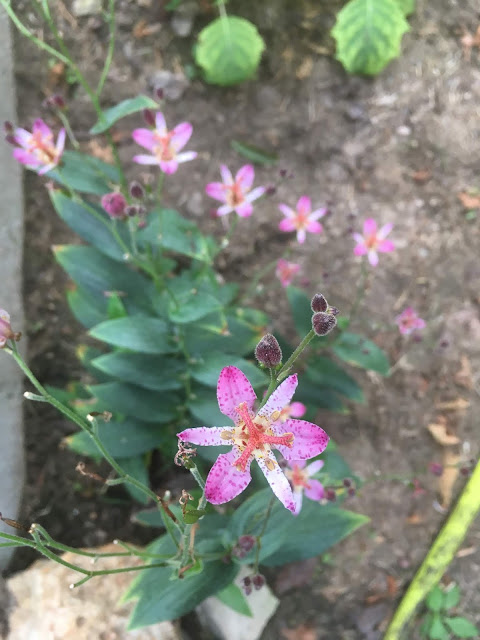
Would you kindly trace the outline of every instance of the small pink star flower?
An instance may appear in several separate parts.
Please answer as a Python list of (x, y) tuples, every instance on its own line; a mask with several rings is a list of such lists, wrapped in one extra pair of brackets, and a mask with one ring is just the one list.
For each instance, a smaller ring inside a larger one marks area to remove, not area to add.
[(392, 229), (394, 224), (389, 223), (383, 226), (378, 231), (376, 220), (369, 218), (365, 220), (363, 228), (363, 235), (354, 232), (353, 236), (357, 244), (354, 248), (354, 254), (358, 256), (367, 255), (369, 261), (372, 266), (376, 266), (379, 260), (378, 256), (378, 252), (387, 253), (394, 250), (394, 244), (390, 241), (385, 239)]
[(22, 128), (15, 129), (13, 136), (14, 142), (19, 146), (13, 150), (13, 155), (17, 161), (37, 171), (40, 176), (55, 168), (59, 163), (64, 149), (66, 136), (65, 129), (60, 129), (55, 145), (53, 132), (42, 119), (36, 119), (33, 124), (32, 133)]
[(295, 276), (299, 273), (300, 269), (300, 265), (296, 263), (290, 262), (282, 258), (278, 260), (275, 275), (279, 279), (282, 286), (285, 287), (289, 286), (292, 282)]
[(323, 232), (323, 226), (317, 221), (327, 213), (327, 208), (321, 208), (311, 212), (311, 199), (306, 196), (302, 196), (298, 201), (295, 210), (283, 203), (278, 206), (285, 217), (279, 224), (279, 229), (286, 232), (297, 231), (297, 241), (302, 245), (305, 241), (307, 231), (316, 234)]
[(316, 460), (306, 466), (304, 459), (299, 461), (290, 461), (289, 468), (286, 469), (285, 474), (292, 486), (295, 505), (295, 509), (294, 514), (297, 515), (301, 510), (303, 498), (303, 492), (310, 499), (314, 501), (321, 501), (325, 495), (325, 491), (323, 485), (317, 480), (311, 477), (323, 467), (324, 463), (322, 460)]
[(426, 325), (425, 321), (419, 317), (415, 310), (411, 307), (407, 307), (402, 313), (395, 318), (395, 321), (398, 326), (399, 330), (402, 335), (408, 335), (418, 330), (424, 329)]
[(14, 333), (11, 328), (10, 320), (10, 316), (6, 310), (0, 309), (0, 348), (3, 348), (8, 340), (14, 338)]
[(275, 457), (272, 449), (278, 449), (286, 460), (304, 460), (319, 455), (327, 447), (329, 436), (319, 427), (306, 421), (289, 418), (282, 422), (280, 418), (283, 410), (290, 402), (298, 383), (296, 374), (283, 381), (257, 413), (253, 410), (256, 395), (247, 377), (237, 367), (229, 366), (221, 370), (217, 387), (217, 395), (220, 411), (234, 422), (234, 426), (189, 428), (178, 434), (180, 440), (202, 446), (216, 446), (231, 444), (232, 450), (228, 453), (219, 455), (208, 475), (205, 486), (205, 498), (213, 504), (223, 504), (235, 498), (247, 487), (251, 480), (250, 464), (256, 460), (275, 494), (286, 508), (294, 513), (296, 508), (292, 488)]
[(206, 185), (206, 192), (211, 198), (226, 203), (217, 209), (217, 216), (222, 216), (230, 213), (234, 211), (241, 217), (247, 217), (251, 216), (253, 209), (252, 202), (261, 197), (265, 193), (266, 188), (262, 186), (251, 189), (255, 176), (253, 165), (245, 165), (238, 170), (234, 179), (231, 172), (225, 165), (221, 165), (220, 171), (223, 182), (213, 182)]
[(176, 172), (180, 163), (186, 162), (197, 158), (197, 153), (192, 151), (188, 151), (181, 153), (178, 152), (186, 145), (192, 134), (193, 128), (191, 124), (187, 122), (180, 123), (171, 131), (167, 130), (165, 119), (161, 112), (157, 112), (155, 116), (155, 129), (146, 129), (144, 128), (136, 129), (132, 132), (132, 136), (136, 143), (150, 151), (152, 155), (136, 155), (133, 159), (135, 163), (146, 165), (159, 165), (160, 169), (166, 174), (172, 174)]

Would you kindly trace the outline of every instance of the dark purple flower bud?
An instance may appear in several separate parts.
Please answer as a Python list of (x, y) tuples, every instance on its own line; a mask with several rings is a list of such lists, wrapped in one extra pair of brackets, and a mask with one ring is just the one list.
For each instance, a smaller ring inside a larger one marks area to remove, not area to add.
[(143, 112), (143, 117), (146, 124), (151, 127), (155, 127), (155, 113), (150, 109), (144, 109)]
[(245, 595), (249, 596), (252, 592), (252, 582), (250, 577), (248, 576), (247, 576), (243, 579), (242, 583)]
[(285, 178), (287, 175), (287, 170), (283, 168), (279, 170), (279, 174), (281, 178)]
[(16, 146), (17, 143), (16, 142), (15, 136), (12, 134), (7, 134), (5, 137), (6, 142), (14, 146)]
[(334, 307), (329, 307), (328, 309), (328, 313), (332, 314), (332, 315), (336, 316), (340, 313), (339, 312), (338, 308)]
[(141, 184), (137, 181), (133, 181), (129, 186), (129, 190), (131, 197), (136, 199), (140, 199), (144, 198), (145, 193), (143, 188)]
[(429, 472), (438, 477), (441, 477), (443, 473), (443, 467), (440, 463), (431, 462), (429, 465)]
[(14, 128), (13, 124), (9, 121), (4, 121), (3, 127), (6, 134), (10, 134), (13, 133), (14, 129)]
[(249, 552), (254, 546), (256, 542), (256, 541), (255, 537), (247, 535), (239, 537), (237, 544), (246, 551)]
[(470, 469), (466, 467), (462, 467), (461, 469), (460, 467), (460, 473), (464, 476), (468, 476), (470, 473)]
[(271, 196), (275, 194), (277, 190), (277, 188), (273, 185), (269, 185), (266, 189), (266, 195)]
[(331, 502), (335, 502), (336, 500), (336, 493), (334, 489), (328, 488), (325, 493), (325, 497), (327, 501)]
[(343, 482), (344, 487), (348, 488), (352, 486), (352, 480), (349, 478), (345, 478), (344, 477)]
[(282, 351), (276, 338), (271, 334), (266, 334), (257, 345), (255, 349), (255, 355), (259, 363), (269, 368), (277, 367), (282, 361)]
[(350, 487), (347, 492), (349, 497), (354, 497), (356, 494), (356, 489), (354, 487)]
[(52, 104), (59, 109), (62, 110), (66, 108), (66, 103), (63, 97), (59, 94), (54, 94), (50, 99)]
[(311, 307), (313, 312), (326, 312), (328, 307), (327, 299), (321, 294), (315, 294), (311, 301)]
[(160, 101), (163, 100), (164, 96), (164, 89), (160, 87), (154, 89), (154, 95), (156, 99)]
[(261, 574), (257, 574), (252, 577), (252, 582), (255, 589), (258, 590), (262, 588), (265, 584), (266, 582), (265, 577)]
[(102, 206), (109, 216), (113, 219), (124, 219), (126, 216), (126, 201), (124, 197), (121, 193), (117, 192), (113, 192), (103, 196), (101, 199)]
[(130, 217), (134, 217), (135, 216), (138, 214), (138, 206), (134, 204), (132, 205), (130, 205), (126, 206), (125, 211), (126, 216)]
[(325, 336), (334, 329), (337, 323), (336, 317), (328, 313), (322, 312), (318, 312), (313, 315), (312, 320), (312, 326), (315, 333), (320, 336)]

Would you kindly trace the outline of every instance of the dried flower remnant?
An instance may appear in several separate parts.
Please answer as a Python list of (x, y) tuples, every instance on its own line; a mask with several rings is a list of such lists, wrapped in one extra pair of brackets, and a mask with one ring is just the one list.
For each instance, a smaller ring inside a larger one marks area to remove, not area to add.
[(10, 322), (10, 316), (6, 310), (0, 309), (0, 348), (3, 348), (8, 340), (15, 339), (16, 334), (12, 330)]
[(144, 128), (136, 129), (132, 132), (132, 136), (136, 143), (150, 151), (152, 155), (137, 155), (133, 157), (134, 162), (144, 165), (158, 165), (165, 174), (172, 174), (176, 172), (179, 164), (195, 159), (197, 157), (197, 153), (193, 151), (179, 152), (188, 142), (192, 134), (193, 128), (191, 124), (187, 122), (180, 123), (173, 130), (169, 131), (166, 126), (165, 118), (161, 112), (157, 112), (155, 116), (155, 127), (153, 130)]
[(256, 460), (275, 494), (286, 508), (294, 513), (295, 503), (291, 487), (271, 449), (278, 449), (286, 460), (303, 460), (314, 457), (323, 452), (328, 443), (328, 435), (318, 426), (302, 420), (290, 419), (280, 422), (281, 412), (290, 402), (298, 383), (297, 375), (290, 376), (282, 382), (256, 414), (253, 409), (256, 395), (249, 381), (241, 371), (232, 365), (221, 370), (217, 387), (217, 395), (220, 411), (234, 422), (234, 426), (189, 428), (178, 434), (179, 440), (202, 446), (219, 446), (231, 443), (232, 449), (229, 453), (219, 455), (206, 480), (205, 498), (213, 504), (223, 504), (233, 499), (247, 487), (251, 480), (250, 467), (252, 460)]
[(279, 344), (276, 338), (271, 334), (266, 334), (257, 345), (255, 349), (255, 355), (259, 363), (269, 368), (274, 368), (281, 364), (282, 360), (282, 352)]
[(241, 217), (247, 217), (251, 216), (253, 209), (252, 203), (263, 195), (267, 189), (263, 186), (252, 188), (255, 177), (254, 169), (252, 165), (245, 165), (240, 168), (234, 178), (231, 172), (226, 165), (221, 165), (220, 171), (223, 182), (214, 182), (207, 184), (205, 190), (207, 194), (214, 199), (225, 203), (217, 209), (216, 215), (221, 216), (226, 215), (234, 211)]
[(418, 316), (417, 312), (411, 307), (407, 307), (402, 313), (395, 318), (395, 322), (397, 325), (401, 334), (404, 335), (408, 335), (414, 332), (425, 328), (426, 324), (424, 320)]
[(66, 133), (63, 128), (59, 131), (56, 143), (54, 141), (54, 134), (48, 125), (41, 119), (36, 119), (30, 132), (22, 128), (15, 128), (13, 135), (13, 142), (18, 146), (13, 150), (13, 154), (16, 160), (21, 163), (32, 169), (37, 170), (39, 175), (43, 175), (57, 166), (60, 162), (64, 150)]
[(300, 265), (296, 263), (290, 262), (282, 258), (277, 261), (277, 264), (275, 274), (278, 279), (283, 287), (289, 286), (292, 282), (295, 276), (299, 273), (300, 269)]
[(104, 195), (101, 199), (101, 203), (103, 208), (111, 219), (123, 219), (127, 216), (126, 209), (127, 203), (125, 197), (121, 193), (117, 192), (113, 192)]
[(283, 203), (278, 206), (285, 217), (279, 224), (279, 230), (286, 232), (296, 231), (297, 235), (297, 241), (302, 245), (305, 241), (307, 232), (315, 234), (319, 234), (323, 231), (323, 227), (317, 220), (327, 214), (327, 208), (322, 208), (312, 211), (311, 199), (307, 196), (301, 196), (298, 201), (295, 210)]
[(289, 461), (289, 468), (286, 469), (285, 474), (292, 486), (295, 504), (295, 516), (299, 513), (302, 507), (303, 498), (303, 494), (311, 500), (319, 502), (325, 497), (325, 491), (323, 485), (317, 480), (312, 477), (323, 467), (324, 463), (321, 459), (314, 461), (307, 466), (304, 460), (300, 461)]
[(354, 248), (354, 254), (358, 256), (367, 255), (369, 261), (372, 266), (377, 266), (379, 260), (378, 256), (378, 252), (383, 253), (387, 253), (394, 250), (394, 244), (390, 241), (385, 239), (387, 235), (391, 232), (394, 224), (388, 223), (378, 229), (376, 221), (372, 217), (365, 220), (363, 227), (363, 235), (355, 232), (353, 236), (357, 244)]

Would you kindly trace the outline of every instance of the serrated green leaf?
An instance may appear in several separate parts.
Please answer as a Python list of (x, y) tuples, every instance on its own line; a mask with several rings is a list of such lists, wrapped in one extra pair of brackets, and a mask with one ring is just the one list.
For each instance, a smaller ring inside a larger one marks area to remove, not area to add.
[(405, 19), (403, 11), (395, 0), (352, 0), (338, 13), (336, 23), (331, 32), (337, 43), (337, 58), (349, 73), (360, 73), (370, 75), (376, 75), (393, 59), (400, 55), (400, 45), (403, 34), (409, 30), (409, 26)]
[(232, 149), (253, 163), (262, 166), (272, 166), (276, 164), (278, 159), (277, 154), (267, 152), (260, 148), (237, 140), (231, 140), (230, 144)]
[(265, 45), (255, 26), (247, 20), (234, 16), (217, 18), (200, 32), (195, 50), (196, 63), (203, 69), (207, 82), (223, 86), (238, 84), (252, 77), (257, 70)]
[(133, 316), (103, 322), (90, 330), (91, 336), (108, 344), (137, 352), (149, 354), (162, 354), (175, 352), (178, 348), (171, 343), (168, 332), (170, 327), (161, 319), (142, 316)]
[(249, 617), (254, 617), (245, 596), (241, 589), (234, 583), (232, 583), (214, 595), (224, 604), (233, 610), (242, 615)]
[(350, 364), (364, 369), (376, 371), (382, 375), (387, 375), (389, 371), (389, 362), (385, 352), (381, 349), (373, 342), (360, 335), (348, 332), (342, 332), (333, 345), (333, 351), (339, 358)]
[(302, 338), (312, 329), (312, 317), (313, 313), (311, 307), (311, 299), (303, 290), (293, 286), (287, 286), (286, 291), (294, 323), (295, 328), (299, 336)]
[(167, 423), (175, 418), (179, 402), (179, 398), (172, 393), (159, 393), (147, 390), (140, 387), (123, 383), (113, 382), (89, 386), (88, 388), (92, 395), (99, 400), (107, 411), (133, 416), (143, 421), (157, 423)]
[(444, 606), (444, 602), (445, 598), (443, 590), (437, 585), (431, 590), (426, 599), (426, 604), (429, 609), (434, 612), (439, 612)]
[(155, 391), (163, 391), (183, 388), (183, 384), (180, 378), (181, 374), (185, 372), (187, 366), (184, 362), (170, 358), (168, 359), (157, 356), (138, 353), (115, 352), (96, 357), (91, 363), (94, 368), (114, 378), (137, 385), (141, 387)]
[(362, 390), (355, 380), (350, 376), (338, 365), (329, 358), (320, 356), (315, 356), (310, 359), (309, 365), (305, 372), (307, 379), (324, 387), (331, 388), (350, 399), (362, 403), (366, 401)]
[(452, 633), (459, 638), (465, 639), (474, 638), (480, 638), (480, 630), (472, 623), (464, 617), (451, 617), (449, 618), (444, 618), (443, 620)]
[(112, 191), (115, 186), (119, 184), (120, 180), (120, 175), (117, 169), (113, 166), (93, 156), (84, 154), (74, 151), (65, 151), (62, 155), (62, 162), (60, 166), (47, 173), (48, 177), (57, 181), (59, 184), (67, 186), (75, 191), (99, 195), (103, 195)]
[(127, 99), (112, 107), (104, 111), (103, 112), (103, 117), (99, 119), (95, 125), (91, 128), (90, 133), (94, 135), (102, 133), (106, 131), (116, 122), (122, 118), (145, 109), (158, 109), (158, 103), (146, 95), (140, 95), (133, 98)]

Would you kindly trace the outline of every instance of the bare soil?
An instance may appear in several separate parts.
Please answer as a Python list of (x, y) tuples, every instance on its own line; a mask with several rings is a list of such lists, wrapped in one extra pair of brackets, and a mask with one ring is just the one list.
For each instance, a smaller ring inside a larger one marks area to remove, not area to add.
[[(395, 253), (384, 255), (370, 276), (363, 301), (352, 326), (373, 339), (388, 352), (394, 367), (388, 379), (357, 373), (368, 399), (365, 406), (352, 405), (349, 415), (322, 414), (320, 422), (336, 441), (357, 475), (369, 481), (349, 507), (369, 515), (371, 522), (316, 565), (312, 580), (281, 595), (281, 605), (262, 638), (380, 639), (384, 625), (446, 516), (436, 505), (444, 499), (438, 479), (425, 472), (430, 461), (441, 462), (445, 449), (433, 440), (426, 426), (443, 420), (463, 444), (456, 449), (466, 460), (478, 457), (478, 428), (480, 352), (479, 208), (469, 217), (457, 194), (480, 188), (480, 50), (473, 50), (468, 60), (460, 43), (464, 28), (474, 33), (480, 21), (478, 1), (419, 0), (400, 58), (375, 79), (348, 76), (333, 58), (333, 44), (327, 34), (340, 3), (289, 2), (232, 2), (228, 10), (253, 19), (269, 43), (257, 80), (232, 89), (215, 88), (193, 79), (179, 100), (167, 102), (164, 111), (170, 124), (189, 119), (195, 128), (190, 147), (200, 152), (197, 161), (181, 168), (166, 184), (166, 202), (199, 222), (204, 229), (220, 235), (221, 223), (208, 215), (213, 203), (203, 194), (206, 182), (217, 179), (220, 161), (237, 168), (245, 161), (230, 149), (230, 140), (241, 139), (278, 154), (278, 168), (257, 170), (257, 184), (277, 183), (279, 167), (295, 172), (293, 178), (280, 183), (276, 194), (259, 205), (251, 219), (239, 223), (234, 240), (219, 267), (226, 277), (248, 284), (259, 269), (291, 247), (291, 258), (301, 263), (309, 292), (322, 291), (335, 306), (348, 311), (361, 273), (350, 234), (368, 217), (394, 224)], [(102, 495), (96, 486), (75, 472), (77, 457), (59, 446), (72, 427), (41, 404), (25, 405), (28, 473), (22, 519), (41, 522), (55, 538), (74, 546), (99, 544), (116, 537), (144, 542), (148, 534), (129, 520), (134, 507), (121, 492)], [(30, 365), (44, 384), (62, 385), (84, 375), (73, 353), (85, 335), (69, 314), (64, 297), (66, 278), (52, 257), (50, 246), (75, 240), (55, 216), (39, 177), (26, 173), (25, 298)], [(116, 57), (105, 89), (105, 106), (149, 90), (156, 70), (180, 71), (192, 64), (191, 41), (175, 37), (160, 3), (118, 1)], [(46, 59), (22, 38), (16, 39), (19, 121), (25, 126), (38, 114), (45, 93), (54, 90), (55, 73), (46, 74)], [(88, 77), (96, 78), (105, 54), (107, 32), (96, 16), (72, 19), (67, 1), (58, 12), (59, 23)], [(310, 237), (302, 248), (277, 230), (279, 201), (294, 204), (300, 195), (309, 194), (316, 205), (328, 203), (331, 210), (323, 235)], [(480, 623), (480, 530), (478, 524), (470, 532), (447, 576), (462, 587), (461, 613)], [(61, 83), (58, 88), (69, 93), (70, 117), (77, 135), (86, 146), (94, 116), (81, 90)], [(276, 329), (290, 326), (286, 302), (272, 277), (254, 301), (269, 313)], [(393, 318), (411, 304), (428, 323), (421, 342), (401, 339)], [(123, 160), (129, 161), (136, 151), (128, 133), (140, 120), (135, 116), (117, 126)], [(140, 20), (159, 27), (153, 34), (135, 38), (134, 31)], [(17, 3), (30, 27), (40, 29), (27, 1)], [(22, 569), (33, 557), (27, 553), (18, 553), (13, 569)], [(425, 493), (413, 492), (407, 480), (418, 476)], [(443, 404), (461, 399), (468, 401), (463, 409), (449, 409)], [(194, 30), (210, 19), (207, 2)], [(464, 480), (460, 476), (452, 490), (457, 495)]]

